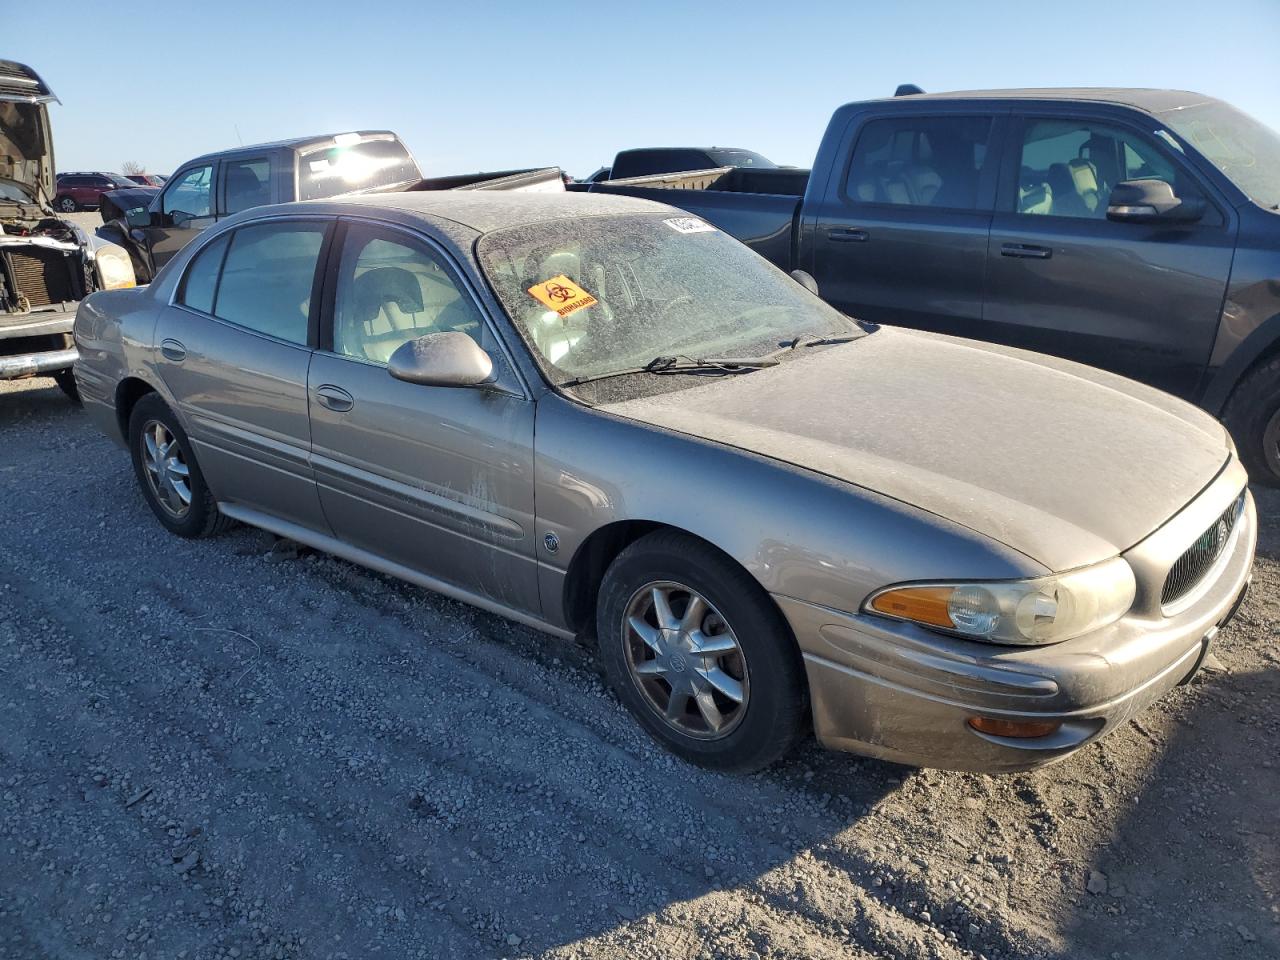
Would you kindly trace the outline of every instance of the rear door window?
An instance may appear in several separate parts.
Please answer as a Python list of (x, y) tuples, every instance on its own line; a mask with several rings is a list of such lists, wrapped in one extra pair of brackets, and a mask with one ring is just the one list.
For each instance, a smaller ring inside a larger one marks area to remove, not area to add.
[(870, 120), (862, 127), (855, 144), (845, 188), (846, 197), (854, 202), (972, 210), (977, 209), (980, 180), (987, 158), (992, 122), (990, 117), (947, 116), (943, 117), (900, 117)]
[(270, 161), (266, 158), (236, 159), (224, 162), (222, 172), (223, 212), (227, 215), (271, 203)]
[(327, 225), (316, 222), (273, 222), (247, 226), (234, 232), (222, 269), (214, 301), (213, 315), (244, 328), (301, 345), (308, 344), (310, 307), (316, 268)]

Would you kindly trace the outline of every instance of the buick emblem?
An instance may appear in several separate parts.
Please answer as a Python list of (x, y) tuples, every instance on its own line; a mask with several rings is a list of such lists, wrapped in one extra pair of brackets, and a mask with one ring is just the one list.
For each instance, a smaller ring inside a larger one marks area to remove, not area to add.
[(1216, 527), (1216, 546), (1218, 550), (1221, 550), (1225, 544), (1229, 536), (1229, 528), (1224, 518), (1220, 519)]
[(673, 671), (679, 673), (684, 671), (686, 667), (686, 661), (681, 655), (671, 655), (669, 659), (669, 664)]

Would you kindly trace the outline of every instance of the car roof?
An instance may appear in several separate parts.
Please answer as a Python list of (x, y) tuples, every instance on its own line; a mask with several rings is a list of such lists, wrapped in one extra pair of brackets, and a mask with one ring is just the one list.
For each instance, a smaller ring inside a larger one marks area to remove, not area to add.
[(651, 213), (680, 212), (666, 205), (628, 196), (582, 192), (542, 193), (511, 191), (454, 190), (450, 191), (421, 191), (367, 194), (332, 200), (303, 201), (253, 209), (258, 214), (268, 210), (275, 214), (293, 212), (366, 213), (371, 209), (403, 214), (422, 219), (447, 221), (477, 233), (485, 233), (503, 228), (571, 218)]
[(914, 94), (878, 99), (896, 102), (963, 100), (989, 100), (1088, 101), (1132, 106), (1152, 113), (1158, 113), (1207, 102), (1219, 102), (1214, 98), (1191, 91), (1149, 88), (1089, 87), (1068, 88), (1021, 88), (956, 91)]
[(193, 158), (186, 163), (191, 163), (245, 153), (258, 153), (271, 150), (290, 150), (301, 152), (338, 145), (335, 138), (356, 136), (363, 140), (400, 140), (394, 132), (387, 130), (364, 130), (315, 135), (240, 146), (206, 153)]

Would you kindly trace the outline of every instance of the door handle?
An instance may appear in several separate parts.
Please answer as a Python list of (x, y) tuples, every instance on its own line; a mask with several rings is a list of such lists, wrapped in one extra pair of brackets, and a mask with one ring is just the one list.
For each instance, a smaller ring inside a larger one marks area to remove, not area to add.
[(325, 384), (318, 387), (315, 392), (317, 401), (323, 406), (335, 412), (348, 412), (354, 407), (354, 399), (348, 392), (337, 386)]
[(180, 342), (174, 339), (166, 338), (161, 341), (160, 347), (162, 355), (167, 359), (176, 362), (180, 362), (184, 360), (187, 352), (185, 346)]
[(869, 240), (869, 235), (867, 231), (859, 228), (835, 228), (828, 231), (828, 236), (832, 241), (841, 242), (865, 242)]
[(1052, 249), (1048, 247), (1030, 244), (1006, 243), (1001, 245), (1001, 255), (1007, 257), (1018, 258), (1049, 259), (1052, 255)]

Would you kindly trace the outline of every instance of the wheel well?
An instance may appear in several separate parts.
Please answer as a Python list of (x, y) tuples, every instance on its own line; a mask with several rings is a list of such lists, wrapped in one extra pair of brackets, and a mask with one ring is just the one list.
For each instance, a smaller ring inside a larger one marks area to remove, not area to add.
[(567, 571), (564, 589), (564, 608), (568, 625), (576, 632), (594, 633), (594, 614), (597, 596), (606, 570), (613, 561), (627, 546), (649, 533), (659, 529), (680, 529), (654, 521), (626, 520), (608, 524), (591, 533), (574, 554)]
[(154, 387), (139, 378), (130, 377), (123, 380), (118, 386), (116, 392), (115, 407), (116, 415), (122, 437), (128, 440), (128, 431), (131, 414), (138, 401), (146, 394), (156, 392)]

